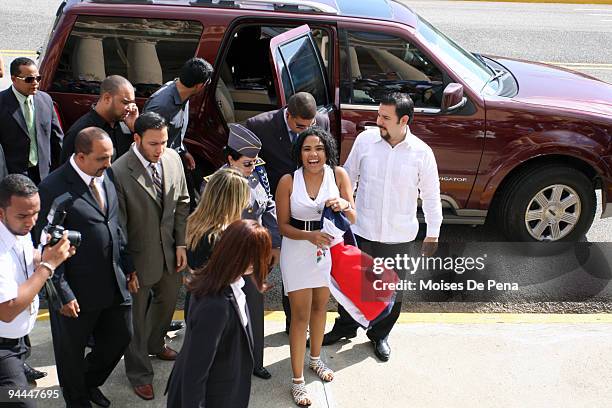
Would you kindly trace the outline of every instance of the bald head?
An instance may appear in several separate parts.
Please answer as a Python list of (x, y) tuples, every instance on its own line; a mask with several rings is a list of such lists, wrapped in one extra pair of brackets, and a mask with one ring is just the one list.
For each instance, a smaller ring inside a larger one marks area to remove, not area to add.
[(112, 95), (116, 95), (123, 88), (130, 88), (133, 92), (133, 87), (131, 83), (125, 78), (119, 75), (111, 75), (102, 81), (100, 85), (100, 95), (103, 95), (105, 93), (109, 93)]
[(103, 129), (96, 127), (88, 127), (81, 130), (77, 135), (75, 139), (75, 154), (82, 153), (86, 155), (90, 154), (92, 151), (94, 142), (98, 141), (107, 140), (112, 143), (112, 141), (107, 133)]

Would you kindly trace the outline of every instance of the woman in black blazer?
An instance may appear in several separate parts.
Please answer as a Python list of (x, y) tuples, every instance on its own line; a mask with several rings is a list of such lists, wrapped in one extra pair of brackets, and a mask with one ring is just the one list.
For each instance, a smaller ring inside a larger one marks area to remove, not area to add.
[(245, 295), (241, 289), (245, 279), (251, 279), (258, 289), (263, 289), (271, 257), (271, 239), (268, 230), (252, 220), (238, 220), (231, 224), (221, 236), (204, 268), (195, 271), (188, 284), (192, 294), (191, 305), (184, 342), (168, 381), (168, 393), (167, 408), (184, 408), (199, 407), (240, 408), (248, 406), (253, 368), (253, 339), (250, 327)]

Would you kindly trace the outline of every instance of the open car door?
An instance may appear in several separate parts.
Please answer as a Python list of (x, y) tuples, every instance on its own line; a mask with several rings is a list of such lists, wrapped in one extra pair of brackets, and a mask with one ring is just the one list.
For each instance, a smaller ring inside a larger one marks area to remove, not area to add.
[(329, 116), (332, 134), (336, 135), (336, 111), (330, 94), (330, 88), (325, 67), (318, 47), (311, 34), (311, 28), (307, 25), (303, 25), (273, 37), (270, 42), (270, 55), (272, 60), (274, 81), (279, 105), (285, 106), (289, 97), (298, 92), (308, 92), (315, 98), (319, 112), (326, 112)]

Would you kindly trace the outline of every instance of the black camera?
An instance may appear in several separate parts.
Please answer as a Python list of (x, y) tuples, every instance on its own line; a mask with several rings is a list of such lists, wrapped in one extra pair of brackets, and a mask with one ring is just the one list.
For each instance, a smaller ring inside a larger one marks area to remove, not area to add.
[(71, 246), (78, 247), (81, 242), (81, 233), (77, 231), (67, 230), (62, 226), (68, 210), (73, 206), (73, 199), (70, 193), (64, 193), (56, 198), (53, 203), (49, 214), (53, 220), (44, 228), (44, 232), (50, 235), (50, 239), (48, 240), (47, 245), (52, 246), (62, 239), (64, 232), (67, 232), (67, 237), (71, 245)]

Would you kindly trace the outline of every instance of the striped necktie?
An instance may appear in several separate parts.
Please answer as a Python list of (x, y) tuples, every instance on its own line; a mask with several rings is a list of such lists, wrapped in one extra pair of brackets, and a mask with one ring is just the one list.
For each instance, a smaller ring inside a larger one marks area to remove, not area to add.
[(152, 177), (156, 192), (158, 200), (162, 203), (163, 203), (163, 192), (162, 181), (156, 165), (155, 163), (150, 163), (149, 166), (151, 170)]
[(25, 120), (29, 138), (30, 138), (30, 144), (28, 160), (31, 167), (38, 165), (38, 156), (36, 135), (35, 122), (34, 109), (33, 104), (32, 97), (28, 96), (25, 100), (24, 105), (24, 118)]
[(97, 202), (102, 212), (102, 213), (106, 213), (106, 209), (103, 201), (101, 195), (100, 191), (97, 187), (95, 183), (95, 180), (92, 176), (89, 186), (91, 190), (93, 195)]

